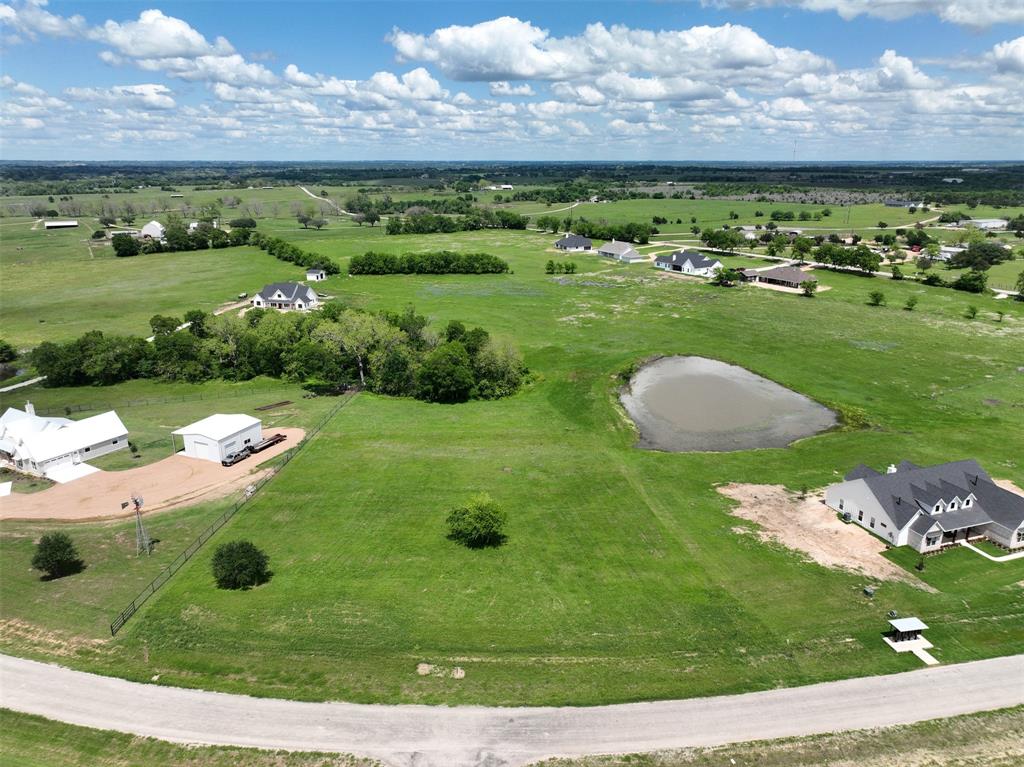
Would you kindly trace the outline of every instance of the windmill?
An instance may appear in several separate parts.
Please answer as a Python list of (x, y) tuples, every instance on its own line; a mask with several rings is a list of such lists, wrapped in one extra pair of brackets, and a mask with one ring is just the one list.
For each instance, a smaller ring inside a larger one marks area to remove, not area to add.
[(131, 503), (134, 507), (136, 520), (136, 531), (137, 555), (145, 551), (146, 555), (151, 555), (152, 546), (150, 538), (146, 530), (142, 520), (141, 513), (144, 501), (141, 495), (133, 493), (131, 497)]

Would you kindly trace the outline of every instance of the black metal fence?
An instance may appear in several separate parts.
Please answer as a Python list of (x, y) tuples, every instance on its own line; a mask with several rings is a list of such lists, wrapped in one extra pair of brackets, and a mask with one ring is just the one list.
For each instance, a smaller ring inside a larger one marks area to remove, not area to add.
[(198, 535), (196, 539), (153, 579), (110, 624), (111, 635), (115, 636), (126, 623), (153, 594), (158, 590), (225, 524), (247, 503), (254, 498), (265, 485), (304, 448), (315, 435), (344, 407), (350, 402), (357, 392), (345, 393), (339, 402), (308, 432), (303, 440), (294, 448), (278, 457), (279, 463), (265, 476), (253, 485), (246, 489), (244, 496), (223, 513)]

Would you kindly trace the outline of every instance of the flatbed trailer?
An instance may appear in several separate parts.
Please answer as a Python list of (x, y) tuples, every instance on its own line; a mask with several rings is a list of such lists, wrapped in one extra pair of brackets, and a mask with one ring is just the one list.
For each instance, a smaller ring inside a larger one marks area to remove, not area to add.
[(249, 447), (249, 452), (255, 454), (286, 440), (286, 435), (279, 433), (277, 433)]

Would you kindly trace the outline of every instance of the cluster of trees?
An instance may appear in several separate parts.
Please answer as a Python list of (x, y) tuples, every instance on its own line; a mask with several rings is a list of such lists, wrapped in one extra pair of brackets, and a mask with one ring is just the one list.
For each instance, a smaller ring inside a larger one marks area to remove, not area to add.
[(560, 184), (556, 186), (515, 191), (509, 198), (515, 201), (539, 201), (547, 204), (562, 203), (569, 203), (588, 198), (592, 192), (591, 186), (585, 183), (574, 181)]
[(987, 275), (983, 270), (971, 269), (959, 275), (953, 280), (944, 280), (939, 274), (932, 272), (926, 274), (922, 280), (923, 284), (936, 287), (946, 287), (972, 293), (983, 293), (987, 286)]
[(1005, 248), (1002, 244), (981, 240), (970, 243), (966, 249), (953, 255), (948, 262), (949, 268), (967, 268), (981, 270), (987, 270), (992, 266), (1015, 258), (1013, 252)]
[(329, 393), (358, 383), (378, 393), (442, 402), (460, 402), (475, 398), (497, 399), (517, 392), (527, 371), (516, 349), (493, 342), (487, 331), (479, 327), (468, 330), (461, 322), (451, 321), (440, 336), (427, 329), (428, 320), (409, 307), (403, 312), (368, 313), (330, 302), (317, 311), (302, 314), (253, 309), (242, 317), (231, 315), (212, 316), (195, 309), (181, 318), (156, 315), (150, 320), (154, 335), (152, 344), (139, 337), (110, 335), (95, 330), (67, 343), (44, 342), (31, 353), (32, 362), (49, 386), (106, 385), (137, 378), (196, 381), (211, 379), (244, 380), (263, 375), (300, 382), (313, 391)]
[(529, 218), (510, 211), (473, 208), (465, 215), (453, 216), (441, 214), (410, 208), (404, 217), (394, 216), (389, 218), (385, 228), (386, 233), (390, 235), (408, 234), (451, 233), (462, 231), (472, 231), (490, 228), (515, 229), (521, 230), (526, 228), (529, 222)]
[(607, 240), (615, 240), (640, 244), (648, 244), (651, 234), (657, 234), (658, 230), (649, 224), (632, 222), (621, 224), (610, 224), (606, 222), (592, 222), (585, 218), (579, 218), (572, 222), (572, 231), (577, 234), (594, 239)]
[(550, 260), (548, 260), (545, 266), (545, 274), (574, 274), (577, 270), (577, 264), (574, 262), (565, 262)]
[(878, 270), (881, 262), (881, 256), (863, 244), (858, 245), (852, 248), (848, 248), (830, 243), (823, 243), (814, 250), (814, 258), (818, 262), (841, 268), (854, 268), (865, 273), (870, 273)]
[(461, 253), (445, 250), (399, 255), (369, 251), (362, 255), (353, 256), (349, 264), (349, 275), (422, 274), (491, 274), (506, 273), (510, 270), (508, 263), (498, 257), (485, 253)]
[(280, 260), (292, 263), (304, 268), (323, 268), (327, 274), (331, 275), (340, 273), (340, 269), (336, 263), (321, 255), (304, 250), (282, 239), (269, 236), (254, 230), (232, 230), (232, 236), (237, 232), (248, 232), (248, 235), (241, 244), (247, 244), (257, 247)]
[[(736, 249), (747, 242), (741, 230), (735, 229), (719, 229), (705, 228), (700, 234), (701, 241), (708, 247), (726, 251), (731, 251)], [(788, 239), (780, 236), (784, 240), (788, 245)]]

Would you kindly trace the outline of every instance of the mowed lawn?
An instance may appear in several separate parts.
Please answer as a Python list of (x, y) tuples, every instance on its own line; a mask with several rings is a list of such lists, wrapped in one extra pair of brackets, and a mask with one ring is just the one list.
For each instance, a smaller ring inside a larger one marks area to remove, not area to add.
[[(3, 618), (86, 639), (66, 658), (50, 647), (32, 651), (80, 667), (142, 680), (293, 698), (504, 704), (582, 704), (733, 692), (915, 668), (917, 660), (889, 652), (880, 639), (889, 609), (926, 620), (940, 660), (950, 662), (1023, 651), (1024, 562), (996, 565), (962, 551), (931, 558), (922, 577), (936, 592), (885, 582), (871, 601), (861, 593), (871, 579), (806, 563), (794, 552), (759, 541), (713, 488), (719, 482), (782, 483), (794, 489), (823, 486), (862, 460), (877, 467), (906, 457), (921, 464), (974, 456), (994, 474), (1024, 483), (1021, 360), (1024, 356), (1024, 306), (944, 290), (824, 272), (818, 278), (833, 289), (811, 299), (746, 286), (729, 290), (661, 276), (647, 265), (620, 266), (583, 253), (572, 256), (583, 272), (570, 278), (544, 275), (551, 238), (526, 231), (392, 238), (349, 225), (295, 237), (341, 260), (372, 245), (398, 252), (446, 247), (492, 252), (510, 259), (513, 274), (487, 276), (330, 278), (322, 288), (348, 303), (370, 309), (398, 309), (410, 302), (440, 327), (452, 318), (483, 326), (521, 348), (535, 377), (521, 394), (503, 401), (446, 406), (361, 394), (211, 543), (248, 538), (269, 552), (274, 578), (245, 594), (217, 591), (209, 574), (213, 545), (205, 548), (113, 641), (105, 637), (98, 612), (118, 613), (126, 591), (98, 549), (96, 571), (50, 585), (22, 577), (14, 594), (3, 585)], [(632, 431), (615, 404), (616, 372), (653, 354), (699, 354), (737, 363), (840, 409), (859, 424), (781, 449), (725, 454), (664, 454), (634, 449)], [(468, 551), (445, 539), (444, 517), (451, 506), (482, 490), (490, 493), (509, 513), (508, 543), (497, 550)], [(25, 566), (31, 547), (26, 543), (2, 560), (5, 573)], [(56, 584), (67, 611), (21, 608), (44, 603)], [(867, 293), (884, 289), (889, 306), (867, 307)], [(974, 322), (962, 318), (968, 302), (983, 308)], [(921, 299), (914, 313), (899, 308), (909, 294)], [(417, 675), (420, 662), (435, 664), (435, 674)], [(995, 307), (1009, 311), (1002, 324), (991, 320)], [(78, 612), (88, 590), (91, 609)]]
[(117, 259), (109, 246), (89, 247), (80, 230), (46, 233), (26, 227), (4, 227), (0, 255), (3, 277), (0, 281), (0, 320), (5, 338), (19, 347), (29, 347), (46, 340), (68, 340), (92, 329), (149, 336), (149, 318), (156, 314), (180, 315), (192, 307), (212, 311), (223, 304), (236, 301), (240, 292), (254, 293), (268, 282), (301, 279), (304, 275), (300, 268), (277, 260), (257, 248), (241, 247), (178, 253), (160, 253)]

